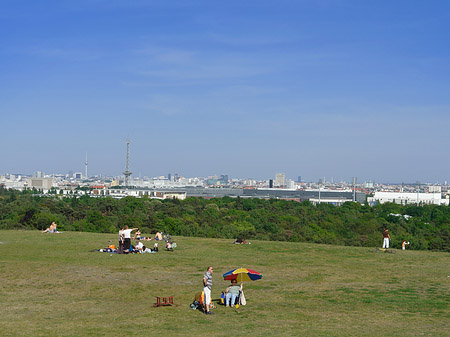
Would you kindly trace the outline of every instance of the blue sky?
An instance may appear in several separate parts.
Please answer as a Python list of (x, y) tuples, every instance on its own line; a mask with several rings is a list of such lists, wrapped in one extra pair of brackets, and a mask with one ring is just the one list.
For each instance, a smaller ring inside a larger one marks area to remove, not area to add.
[(285, 172), (287, 177), (315, 181), (321, 178), (350, 181), (356, 175), (360, 181), (393, 182), (450, 182), (450, 158), (448, 150), (450, 123), (450, 1), (362, 1), (358, 0), (288, 1), (188, 1), (76, 0), (40, 1), (2, 0), (0, 6), (0, 173), (16, 173), (84, 171), (85, 153), (89, 156), (90, 174), (118, 175), (125, 170), (126, 138), (130, 137), (130, 168), (134, 175), (158, 176), (177, 173), (184, 176), (227, 174), (231, 177), (263, 179), (273, 178), (276, 173)]

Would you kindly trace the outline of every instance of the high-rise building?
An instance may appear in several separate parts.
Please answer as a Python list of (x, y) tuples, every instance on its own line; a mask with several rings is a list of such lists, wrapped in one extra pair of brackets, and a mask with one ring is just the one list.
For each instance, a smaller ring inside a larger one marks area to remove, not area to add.
[(286, 181), (285, 174), (283, 173), (277, 173), (275, 177), (275, 185), (281, 187), (282, 187), (286, 186)]
[(286, 187), (289, 189), (295, 189), (295, 182), (293, 180), (289, 179), (287, 179), (286, 183)]

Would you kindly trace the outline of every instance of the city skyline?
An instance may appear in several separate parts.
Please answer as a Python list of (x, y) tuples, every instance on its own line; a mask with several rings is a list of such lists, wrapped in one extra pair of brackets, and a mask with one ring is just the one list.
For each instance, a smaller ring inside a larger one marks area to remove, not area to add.
[[(214, 179), (219, 180), (226, 176), (228, 181), (244, 181), (267, 182), (271, 181), (275, 188), (282, 186), (289, 188), (287, 184), (283, 185), (277, 182), (277, 177), (281, 174), (284, 176), (286, 183), (303, 183), (319, 185), (325, 184), (336, 185), (342, 184), (346, 186), (362, 186), (367, 184), (371, 185), (375, 184), (379, 185), (404, 186), (424, 186), (439, 185), (448, 186), (448, 180), (438, 181), (432, 181), (428, 180), (422, 181), (409, 181), (405, 180), (399, 181), (378, 181), (367, 179), (362, 180), (357, 177), (351, 177), (347, 179), (341, 178), (339, 179), (332, 176), (325, 176), (316, 180), (314, 179), (304, 179), (298, 180), (301, 176), (294, 177), (288, 176), (283, 173), (275, 173), (274, 175), (261, 178), (249, 177), (230, 176), (225, 173), (213, 173), (206, 175), (198, 175), (188, 176), (174, 172), (170, 172), (165, 174), (145, 175), (140, 172), (135, 175), (130, 175), (129, 179), (132, 183), (137, 181), (152, 180), (154, 179), (159, 180), (163, 179), (170, 180), (176, 177), (186, 179), (198, 179), (203, 180)], [(45, 177), (58, 177), (62, 176), (80, 181), (92, 181), (108, 179), (119, 179), (125, 181), (125, 177), (124, 172), (114, 175), (109, 175), (100, 173), (86, 176), (83, 172), (76, 170), (70, 170), (67, 172), (55, 172), (53, 171), (47, 172), (36, 170), (32, 172), (0, 172), (0, 177), (7, 175), (44, 178)], [(352, 179), (356, 178), (356, 182)]]
[(120, 176), (126, 167), (126, 138), (130, 139), (130, 169), (133, 177), (178, 174), (189, 177), (227, 174), (231, 177), (268, 179), (283, 171), (288, 178), (316, 181), (325, 177), (348, 181), (355, 176), (360, 181), (397, 182), (443, 182), (449, 180), (450, 157), (446, 148), (450, 122), (449, 71), (450, 4), (444, 0), (419, 3), (381, 1), (371, 4), (353, 0), (316, 2), (262, 1), (215, 3), (200, 0), (191, 3), (155, 1), (81, 1), (76, 2), (56, 1), (7, 1), (0, 4), (0, 28), (9, 34), (1, 35), (0, 66), (0, 117), (1, 123), (0, 172), (32, 174), (36, 171), (65, 173), (70, 170), (85, 172), (86, 152), (89, 156), (89, 175)]

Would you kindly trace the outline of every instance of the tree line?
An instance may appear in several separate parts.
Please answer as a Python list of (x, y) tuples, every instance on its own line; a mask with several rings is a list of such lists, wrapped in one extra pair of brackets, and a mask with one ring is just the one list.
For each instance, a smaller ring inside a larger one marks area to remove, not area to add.
[(0, 188), (0, 229), (45, 229), (54, 220), (61, 231), (77, 231), (107, 233), (116, 233), (120, 226), (126, 225), (140, 228), (142, 233), (150, 234), (161, 230), (172, 235), (226, 238), (233, 239), (237, 238), (280, 241), (303, 242), (372, 247), (381, 245), (382, 241), (381, 234), (384, 228), (388, 227), (392, 237), (391, 246), (399, 248), (403, 240), (410, 241), (410, 249), (425, 250), (450, 251), (450, 207), (439, 205), (403, 205), (388, 203), (371, 206), (352, 202), (348, 202), (340, 206), (274, 199), (238, 198), (227, 197), (208, 199), (190, 197), (184, 200), (172, 199), (163, 200), (144, 198), (126, 197), (121, 199), (89, 197), (40, 196), (29, 190), (22, 192), (10, 189)]

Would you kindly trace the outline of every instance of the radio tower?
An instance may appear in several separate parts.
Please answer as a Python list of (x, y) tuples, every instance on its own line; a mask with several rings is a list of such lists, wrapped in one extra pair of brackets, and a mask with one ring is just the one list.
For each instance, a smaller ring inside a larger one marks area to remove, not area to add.
[(127, 139), (127, 148), (126, 165), (126, 169), (123, 173), (125, 177), (125, 187), (128, 187), (129, 183), (129, 178), (133, 172), (129, 171), (129, 147), (130, 141), (131, 140)]
[(85, 177), (87, 180), (88, 176), (88, 158), (87, 153), (86, 151), (86, 155), (85, 168)]

